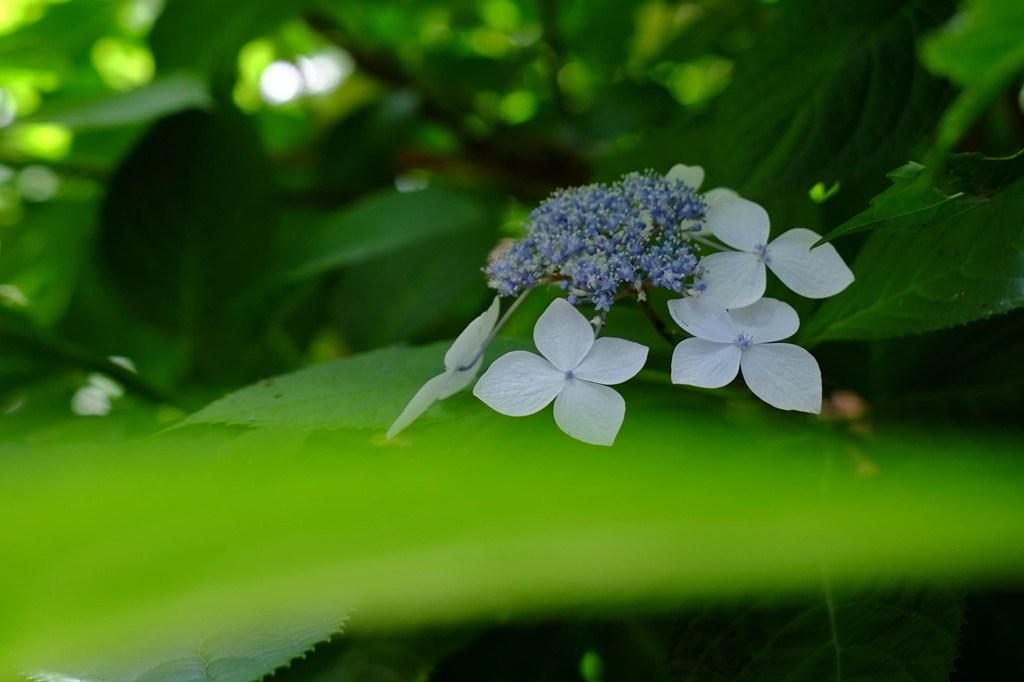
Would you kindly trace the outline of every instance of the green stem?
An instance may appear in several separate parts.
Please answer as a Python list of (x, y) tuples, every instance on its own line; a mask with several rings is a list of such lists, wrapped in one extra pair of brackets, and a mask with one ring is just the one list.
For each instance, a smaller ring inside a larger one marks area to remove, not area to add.
[(672, 346), (676, 346), (676, 340), (671, 330), (669, 330), (663, 321), (654, 311), (646, 299), (638, 295), (637, 298), (637, 304), (648, 320), (659, 334)]

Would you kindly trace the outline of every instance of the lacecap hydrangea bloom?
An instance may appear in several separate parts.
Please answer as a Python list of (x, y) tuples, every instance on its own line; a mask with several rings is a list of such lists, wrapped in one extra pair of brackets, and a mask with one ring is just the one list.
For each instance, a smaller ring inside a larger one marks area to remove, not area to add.
[[(792, 306), (773, 299), (762, 299), (769, 269), (796, 294), (821, 299), (847, 288), (854, 276), (831, 244), (811, 248), (821, 237), (811, 230), (797, 227), (769, 242), (770, 223), (765, 209), (724, 187), (698, 193), (705, 176), (701, 167), (677, 165), (664, 176), (651, 171), (629, 174), (612, 184), (595, 184), (557, 191), (529, 215), (522, 238), (496, 256), (485, 269), (489, 285), (503, 297), (519, 296), (499, 322), (495, 306), (471, 324), (445, 358), (446, 372), (429, 381), (395, 422), (388, 435), (393, 436), (433, 402), (472, 383), (483, 348), (526, 293), (540, 285), (557, 285), (566, 295), (549, 306), (535, 325), (534, 339), (541, 356), (518, 350), (497, 359), (478, 381), (473, 393), (492, 409), (510, 416), (529, 416), (554, 401), (555, 423), (570, 436), (591, 444), (612, 445), (625, 416), (625, 403), (617, 391), (608, 387), (632, 378), (646, 362), (648, 348), (630, 341), (599, 337), (605, 318), (615, 301), (632, 297), (670, 342), (685, 331), (693, 336), (675, 344), (670, 375), (673, 382), (714, 389), (732, 382), (740, 373), (755, 396), (780, 409), (818, 413), (821, 403), (821, 373), (811, 353), (793, 344), (777, 343), (795, 333), (800, 321)], [(669, 313), (681, 329), (671, 333), (645, 299), (650, 287), (662, 287), (682, 297), (668, 303)], [(595, 329), (573, 305), (596, 311)], [(458, 362), (450, 361), (456, 347), (466, 350)]]
[(542, 283), (557, 282), (566, 292), (569, 303), (590, 303), (597, 311), (608, 312), (617, 294), (626, 289), (642, 293), (644, 284), (681, 292), (687, 279), (693, 276), (699, 260), (689, 233), (699, 231), (706, 205), (686, 182), (649, 172), (629, 174), (614, 184), (596, 184), (561, 190), (540, 204), (528, 217), (525, 236), (496, 258), (486, 269), (490, 286), (503, 296), (513, 296)]

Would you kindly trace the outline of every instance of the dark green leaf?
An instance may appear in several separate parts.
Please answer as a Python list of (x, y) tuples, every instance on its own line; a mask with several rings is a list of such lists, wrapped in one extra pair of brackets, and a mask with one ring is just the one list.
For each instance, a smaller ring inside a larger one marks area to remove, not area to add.
[(101, 254), (119, 294), (138, 315), (177, 337), (190, 357), (195, 359), (207, 375), (222, 375), (237, 367), (238, 347), (256, 352), (251, 339), (255, 314), (241, 305), (240, 296), (255, 285), (266, 272), (271, 253), (276, 204), (270, 173), (249, 123), (229, 110), (214, 113), (188, 112), (160, 121), (133, 151), (114, 176), (104, 208), (100, 242)]
[(472, 638), (473, 630), (417, 633), (406, 633), (402, 636), (377, 636), (369, 635), (339, 638), (326, 647), (318, 647), (315, 654), (275, 674), (273, 682), (426, 682), (438, 660), (466, 644)]
[(966, 601), (968, 618), (964, 628), (964, 640), (961, 646), (961, 656), (956, 665), (956, 669), (949, 682), (974, 682), (980, 680), (1011, 680), (1024, 679), (1024, 653), (1016, 643), (1024, 640), (1024, 594), (1019, 590), (1003, 588), (969, 595)]
[[(246, 42), (279, 28), (280, 24), (301, 11), (304, 2), (278, 2), (274, 0), (261, 0), (239, 3), (226, 0), (178, 0), (167, 4), (155, 25), (149, 39), (158, 70), (163, 74), (181, 70), (201, 72), (204, 76), (212, 73), (216, 79), (228, 79), (234, 72), (239, 51)], [(224, 80), (217, 85), (227, 85)]]
[(315, 276), (329, 270), (366, 261), (401, 248), (472, 228), (482, 222), (484, 214), (478, 205), (459, 194), (443, 189), (429, 188), (421, 191), (406, 193), (390, 190), (379, 193), (328, 217), (306, 237), (299, 239), (291, 238), (285, 248), (292, 247), (282, 257), (282, 277), (289, 280)]
[(717, 175), (747, 194), (765, 194), (769, 189), (792, 188), (805, 191), (819, 181), (828, 185), (877, 166), (890, 167), (906, 158), (912, 145), (931, 128), (947, 98), (947, 87), (920, 67), (913, 49), (917, 35), (946, 17), (953, 2), (871, 0), (853, 5), (802, 0), (790, 3), (783, 14), (736, 63), (734, 80), (714, 108), (715, 138), (720, 159), (706, 165)]
[(579, 662), (586, 646), (577, 632), (565, 623), (547, 622), (528, 627), (509, 626), (492, 629), (484, 633), (467, 647), (440, 663), (430, 678), (431, 682), (460, 682), (464, 680), (486, 680), (490, 682), (519, 682), (523, 680), (534, 682), (561, 682), (565, 680), (579, 680)]
[(950, 159), (951, 175), (951, 185), (956, 189), (976, 199), (988, 199), (1024, 176), (1024, 150), (1010, 157), (1004, 158), (990, 158), (980, 154), (963, 154), (954, 156)]
[(878, 682), (946, 682), (953, 667), (963, 616), (963, 598), (959, 591), (945, 587), (893, 584), (869, 585), (865, 590), (835, 590), (826, 584), (818, 598), (803, 600), (774, 595), (763, 597), (752, 604), (712, 602), (699, 613), (683, 613), (668, 655), (671, 678), (674, 682), (752, 682), (762, 680), (786, 680), (790, 682), (839, 682), (855, 680)]
[(912, 161), (887, 174), (894, 185), (872, 199), (870, 208), (858, 214), (824, 236), (818, 243), (823, 243), (857, 232), (883, 229), (910, 230), (941, 221), (969, 209), (970, 205), (963, 202), (955, 202), (956, 196), (948, 196), (932, 186), (932, 176), (925, 172), (925, 167)]
[(330, 131), (322, 144), (321, 163), (321, 180), (328, 188), (359, 192), (392, 184), (397, 170), (396, 152), (407, 139), (416, 121), (419, 104), (417, 95), (410, 91), (400, 90), (344, 118)]
[(876, 230), (862, 249), (852, 267), (857, 280), (848, 289), (824, 303), (802, 329), (802, 337), (812, 342), (831, 339), (856, 339), (879, 338), (930, 331), (982, 319), (1024, 305), (1024, 226), (1019, 219), (1024, 208), (1024, 183), (1019, 182), (991, 200), (979, 203), (963, 198), (942, 205), (943, 210), (914, 232)]
[(1019, 406), (1024, 399), (1024, 340), (1020, 333), (1024, 319), (1024, 310), (1017, 309), (1007, 315), (940, 332), (892, 340), (874, 350), (872, 361), (885, 381), (883, 408), (887, 413), (910, 412), (933, 418), (938, 414), (989, 421), (1002, 419), (1014, 424), (1019, 418)]
[[(345, 339), (356, 349), (365, 349), (418, 338), (460, 309), (466, 312), (465, 300), (478, 301), (453, 328), (442, 329), (440, 335), (456, 335), (468, 321), (484, 310), (491, 297), (485, 293), (483, 267), (498, 238), (496, 227), (498, 221), (477, 220), (466, 224), (457, 232), (437, 236), (356, 266), (344, 274), (336, 293), (335, 318)], [(367, 281), (380, 284), (368, 287)], [(360, 301), (360, 305), (352, 305), (351, 301)]]

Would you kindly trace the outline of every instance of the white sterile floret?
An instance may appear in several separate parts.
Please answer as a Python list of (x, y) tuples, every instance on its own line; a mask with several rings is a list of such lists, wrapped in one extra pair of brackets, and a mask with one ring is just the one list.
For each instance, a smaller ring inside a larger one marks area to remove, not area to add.
[(673, 383), (712, 388), (724, 387), (741, 371), (747, 386), (762, 400), (779, 409), (819, 413), (821, 408), (821, 376), (817, 363), (811, 354), (799, 346), (773, 342), (789, 337), (798, 330), (799, 319), (794, 309), (786, 303), (767, 297), (745, 307), (729, 310), (709, 295), (669, 301), (670, 314), (681, 327), (695, 337), (682, 341), (675, 349), (672, 360), (671, 375)]
[[(700, 166), (687, 166), (683, 164), (675, 164), (666, 175), (667, 179), (680, 181), (690, 186), (695, 190), (699, 189), (705, 177), (705, 170)], [(710, 213), (715, 205), (722, 202), (728, 202), (740, 196), (734, 191), (728, 188), (721, 187), (712, 189), (700, 195), (706, 206), (705, 216)], [(706, 226), (707, 217), (704, 222)]]
[(646, 360), (648, 348), (640, 344), (617, 338), (594, 338), (594, 332), (584, 316), (564, 299), (555, 299), (539, 318), (534, 328), (534, 341), (543, 357), (524, 351), (513, 351), (497, 359), (478, 381), (473, 393), (492, 409), (509, 416), (524, 416), (536, 413), (554, 401), (554, 418), (560, 429), (576, 439), (596, 445), (612, 445), (624, 419), (625, 404), (620, 394), (607, 386), (626, 381), (639, 372)]
[(499, 297), (496, 296), (488, 310), (473, 320), (457, 338), (447, 352), (444, 359), (445, 372), (429, 380), (422, 386), (388, 430), (386, 438), (391, 439), (410, 424), (431, 406), (435, 401), (445, 399), (469, 385), (479, 372), (482, 350), (497, 322), (499, 313)]
[(680, 181), (688, 185), (694, 189), (698, 189), (703, 182), (705, 175), (704, 169), (700, 166), (689, 166), (682, 164), (675, 164), (666, 175), (667, 179)]
[(853, 275), (831, 243), (810, 249), (820, 238), (819, 234), (804, 228), (794, 228), (769, 243), (770, 223), (767, 212), (759, 205), (741, 197), (730, 190), (713, 190), (704, 195), (708, 207), (704, 224), (707, 233), (736, 250), (711, 254), (702, 258), (703, 282), (707, 292), (728, 308), (750, 305), (764, 294), (766, 283), (766, 265), (792, 291), (809, 298), (824, 298), (840, 292), (855, 280)]

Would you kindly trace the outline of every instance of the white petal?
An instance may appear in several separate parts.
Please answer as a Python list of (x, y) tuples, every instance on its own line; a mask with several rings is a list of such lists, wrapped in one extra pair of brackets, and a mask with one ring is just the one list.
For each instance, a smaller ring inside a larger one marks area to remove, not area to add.
[(795, 310), (790, 305), (775, 299), (765, 298), (757, 301), (751, 305), (730, 310), (729, 314), (738, 329), (752, 338), (753, 343), (757, 344), (777, 341), (793, 335), (799, 327), (799, 318)]
[(709, 233), (731, 247), (745, 251), (753, 251), (757, 246), (766, 244), (770, 231), (770, 224), (768, 215), (764, 208), (754, 202), (742, 198), (734, 193), (727, 194), (719, 193), (712, 197), (714, 201), (708, 207), (704, 224)]
[(682, 164), (677, 164), (669, 170), (665, 177), (670, 180), (678, 180), (689, 186), (695, 190), (698, 189), (703, 182), (705, 175), (704, 169), (699, 166), (689, 166)]
[(446, 368), (453, 369), (467, 366), (475, 360), (480, 353), (482, 346), (493, 329), (498, 319), (499, 309), (499, 297), (496, 296), (488, 310), (483, 313), (473, 320), (457, 338), (447, 352), (444, 360)]
[(563, 371), (573, 370), (590, 350), (594, 342), (594, 330), (584, 316), (567, 300), (559, 298), (554, 300), (539, 318), (534, 329), (534, 341), (539, 351), (557, 368)]
[(727, 202), (740, 197), (738, 193), (731, 189), (722, 187), (723, 188), (714, 188), (702, 194), (705, 203), (708, 207), (723, 201)]
[(700, 260), (704, 270), (701, 280), (705, 286), (705, 293), (715, 298), (727, 308), (741, 307), (752, 303), (763, 295), (766, 287), (766, 272), (764, 263), (755, 254), (744, 252), (718, 252), (704, 257)]
[(449, 380), (449, 371), (428, 380), (413, 397), (399, 416), (387, 431), (386, 438), (391, 439), (410, 424), (424, 412), (437, 400), (442, 398), (441, 394)]
[(572, 437), (585, 442), (597, 445), (612, 445), (624, 419), (625, 403), (623, 399), (615, 390), (605, 386), (574, 378), (568, 380), (556, 399), (554, 407), (554, 417), (559, 428)]
[(494, 410), (509, 416), (525, 416), (541, 410), (553, 400), (566, 381), (565, 374), (554, 367), (547, 360), (526, 351), (512, 351), (496, 360), (478, 381), (473, 391), (474, 395)]
[(466, 370), (452, 369), (447, 370), (445, 374), (447, 380), (441, 389), (438, 399), (443, 400), (460, 391), (470, 384), (479, 373), (482, 362), (476, 362), (472, 367)]
[(732, 343), (720, 343), (698, 338), (691, 338), (680, 342), (673, 353), (671, 369), (671, 379), (673, 383), (690, 385), (707, 388), (718, 388), (726, 385), (735, 379), (739, 370), (742, 352), (738, 346)]
[(795, 228), (779, 236), (767, 246), (768, 266), (786, 286), (796, 293), (809, 298), (824, 298), (840, 292), (855, 280), (853, 274), (833, 246), (827, 243), (811, 250), (811, 246), (821, 238), (819, 234), (804, 228)]
[(680, 299), (670, 300), (667, 304), (672, 317), (685, 331), (699, 338), (722, 343), (731, 343), (735, 341), (739, 333), (727, 311), (717, 300), (711, 297), (700, 295)]
[(573, 371), (574, 376), (580, 379), (607, 385), (621, 383), (631, 378), (640, 371), (646, 361), (649, 349), (641, 344), (618, 338), (598, 338), (594, 343), (590, 351)]
[(741, 362), (742, 374), (747, 385), (755, 395), (776, 408), (814, 413), (820, 413), (822, 392), (820, 370), (814, 357), (803, 348), (790, 344), (768, 344), (753, 346), (743, 351)]

